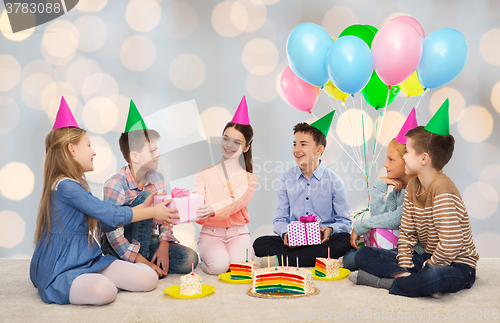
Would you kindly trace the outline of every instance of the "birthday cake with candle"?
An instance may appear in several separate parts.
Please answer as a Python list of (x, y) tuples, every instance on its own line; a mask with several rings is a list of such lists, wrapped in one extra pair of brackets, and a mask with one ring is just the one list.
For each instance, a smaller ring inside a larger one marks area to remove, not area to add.
[(256, 267), (255, 262), (231, 262), (230, 265), (230, 278), (233, 280), (243, 280), (252, 279), (253, 275), (253, 271), (254, 271)]
[(340, 274), (340, 269), (339, 262), (337, 259), (329, 258), (321, 258), (317, 257), (315, 263), (315, 275), (319, 277), (329, 278), (339, 276)]
[(201, 277), (193, 272), (189, 273), (189, 274), (182, 276), (181, 277), (180, 282), (181, 280), (180, 287), (180, 295), (190, 295), (201, 294), (202, 292), (202, 282)]
[(252, 292), (255, 293), (284, 293), (303, 294), (307, 295), (311, 294), (315, 291), (314, 287), (312, 274), (309, 270), (301, 268), (275, 266), (277, 267), (271, 267), (256, 269), (254, 270)]

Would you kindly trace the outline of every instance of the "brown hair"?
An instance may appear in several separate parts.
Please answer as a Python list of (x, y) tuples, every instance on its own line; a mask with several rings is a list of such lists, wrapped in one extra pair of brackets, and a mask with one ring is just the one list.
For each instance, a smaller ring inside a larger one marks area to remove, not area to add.
[(318, 145), (323, 145), (325, 149), (326, 147), (326, 136), (318, 129), (312, 126), (305, 122), (303, 122), (295, 125), (293, 129), (294, 135), (298, 132), (309, 134), (313, 137), (314, 142)]
[(395, 138), (391, 140), (388, 146), (391, 145), (400, 153), (401, 157), (405, 155), (406, 151), (406, 145), (399, 142), (395, 140)]
[(432, 165), (436, 170), (441, 171), (443, 167), (447, 164), (453, 155), (455, 139), (452, 135), (443, 136), (432, 133), (428, 131), (422, 126), (417, 126), (406, 133), (407, 138), (412, 138), (413, 147), (417, 154), (428, 153), (432, 161)]
[(246, 146), (242, 149), (244, 150), (248, 145), (249, 149), (243, 153), (246, 171), (252, 173), (253, 173), (252, 147), (253, 137), (254, 134), (252, 126), (239, 124), (238, 123), (228, 122), (224, 128), (222, 134), (229, 128), (231, 127), (235, 129), (241, 133), (244, 137), (246, 142)]
[[(69, 144), (77, 145), (85, 134), (85, 130), (75, 127), (63, 127), (51, 131), (47, 136), (45, 141), (46, 149), (46, 155), (44, 165), (44, 175), (42, 196), (40, 201), (35, 234), (35, 243), (40, 242), (44, 234), (47, 233), (47, 244), (49, 241), (52, 227), (51, 218), (51, 214), (61, 224), (57, 211), (52, 213), (51, 200), (51, 194), (53, 185), (63, 177), (67, 177), (77, 181), (87, 190), (90, 190), (84, 176), (84, 172), (82, 167), (70, 154), (68, 148)], [(95, 242), (92, 237), (96, 234), (97, 220), (87, 215), (89, 234), (89, 243)]]
[(140, 129), (142, 130), (135, 130), (124, 133), (121, 134), (119, 140), (119, 146), (123, 156), (129, 165), (130, 163), (130, 152), (133, 151), (140, 152), (144, 147), (147, 142), (151, 142), (151, 140), (159, 140), (160, 136), (158, 132), (150, 129), (146, 130)]

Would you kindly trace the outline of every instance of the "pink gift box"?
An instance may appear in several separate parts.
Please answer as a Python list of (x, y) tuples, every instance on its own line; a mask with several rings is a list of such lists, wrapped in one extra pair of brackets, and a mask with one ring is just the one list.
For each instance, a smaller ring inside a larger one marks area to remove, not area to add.
[(376, 247), (386, 249), (392, 249), (397, 248), (397, 244), (399, 235), (399, 230), (397, 229), (392, 230), (388, 229), (383, 229), (377, 228), (370, 230), (370, 232), (365, 234), (364, 237), (365, 245), (371, 247)]
[(295, 246), (316, 245), (321, 244), (320, 221), (315, 218), (314, 214), (309, 216), (302, 216), (300, 221), (295, 221), (291, 222), (288, 226), (288, 230), (289, 246)]
[(177, 209), (178, 211), (179, 219), (171, 219), (178, 224), (193, 222), (199, 220), (197, 212), (197, 209), (205, 204), (204, 200), (204, 196), (199, 194), (192, 194), (187, 190), (182, 190), (175, 188), (172, 191), (172, 195), (162, 195), (154, 197), (154, 205), (156, 205), (170, 199), (172, 199), (171, 203), (167, 205), (167, 207)]

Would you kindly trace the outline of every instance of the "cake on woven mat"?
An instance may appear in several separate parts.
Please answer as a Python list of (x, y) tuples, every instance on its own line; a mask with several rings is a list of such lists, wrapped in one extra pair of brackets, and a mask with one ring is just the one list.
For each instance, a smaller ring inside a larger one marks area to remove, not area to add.
[(312, 273), (307, 269), (291, 267), (281, 267), (271, 267), (256, 269), (254, 271), (252, 292), (257, 293), (289, 293), (309, 295), (315, 291), (314, 289)]
[(243, 280), (252, 279), (253, 275), (253, 271), (254, 271), (256, 267), (255, 262), (231, 262), (230, 265), (230, 278), (233, 280)]
[(193, 272), (192, 272), (181, 277), (180, 290), (180, 294), (183, 295), (189, 295), (201, 294), (202, 292), (202, 282), (201, 277)]
[(315, 275), (319, 277), (329, 278), (338, 276), (340, 275), (340, 271), (339, 262), (337, 259), (329, 258), (321, 258), (317, 257), (315, 263)]

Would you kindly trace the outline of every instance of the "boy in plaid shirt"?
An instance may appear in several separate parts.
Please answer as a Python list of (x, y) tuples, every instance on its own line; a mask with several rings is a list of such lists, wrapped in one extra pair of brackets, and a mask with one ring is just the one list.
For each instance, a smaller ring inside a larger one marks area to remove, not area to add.
[[(103, 192), (104, 200), (114, 205), (125, 205), (133, 207), (142, 204), (147, 197), (154, 192), (163, 193), (165, 189), (164, 178), (157, 170), (159, 157), (158, 142), (160, 136), (156, 130), (148, 130), (132, 100), (125, 132), (121, 134), (119, 141), (120, 149), (128, 165), (122, 168), (114, 175), (105, 182)], [(143, 263), (155, 270), (160, 278), (170, 273), (190, 273), (192, 261), (196, 268), (198, 257), (195, 251), (178, 243), (177, 239), (173, 235), (171, 225), (163, 224), (159, 226), (159, 234), (156, 233), (157, 226), (152, 219), (129, 224), (102, 235), (101, 242), (101, 248), (105, 254), (110, 254), (118, 258), (131, 262)]]

